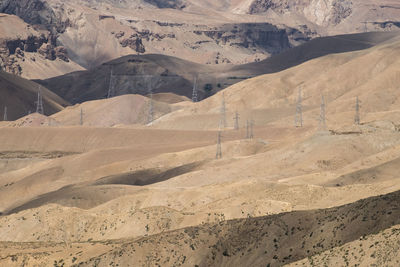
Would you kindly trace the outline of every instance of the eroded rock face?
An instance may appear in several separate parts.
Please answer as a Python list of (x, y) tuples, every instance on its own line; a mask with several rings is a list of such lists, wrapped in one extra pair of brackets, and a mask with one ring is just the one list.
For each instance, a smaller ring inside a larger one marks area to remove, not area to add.
[(45, 1), (41, 0), (0, 0), (0, 13), (4, 13), (16, 15), (21, 18), (26, 22), (33, 25), (40, 25), (44, 26), (49, 30), (54, 33), (59, 32), (63, 32), (69, 25), (69, 19), (62, 20), (62, 14), (57, 14)]
[(182, 9), (186, 7), (186, 3), (183, 2), (185, 1), (177, 0), (144, 0), (144, 2), (146, 2), (159, 8), (169, 8), (178, 9)]
[(311, 21), (319, 25), (337, 25), (353, 13), (353, 2), (350, 0), (313, 0), (309, 1), (301, 0), (256, 0), (249, 6), (249, 13), (254, 14), (266, 12), (272, 10), (277, 13), (296, 12), (303, 14)]
[(139, 53), (145, 53), (145, 51), (146, 51), (141, 38), (135, 35), (133, 35), (128, 38), (126, 38), (120, 41), (121, 46), (124, 47), (129, 47), (133, 50)]
[(291, 47), (288, 34), (285, 29), (280, 29), (273, 25), (266, 23), (249, 23), (245, 24), (227, 24), (219, 28), (215, 28), (211, 30), (198, 31), (194, 32), (199, 35), (204, 35), (214, 40), (217, 44), (241, 47), (246, 48), (259, 48), (271, 54), (274, 54)]
[(68, 54), (67, 50), (63, 46), (54, 46), (55, 38), (51, 35), (47, 36), (43, 35), (37, 36), (30, 36), (26, 39), (0, 39), (0, 68), (6, 71), (17, 75), (21, 75), (22, 69), (18, 62), (18, 58), (24, 61), (27, 54), (25, 53), (37, 53), (43, 57), (48, 60), (53, 60), (60, 59), (66, 62), (69, 62)]

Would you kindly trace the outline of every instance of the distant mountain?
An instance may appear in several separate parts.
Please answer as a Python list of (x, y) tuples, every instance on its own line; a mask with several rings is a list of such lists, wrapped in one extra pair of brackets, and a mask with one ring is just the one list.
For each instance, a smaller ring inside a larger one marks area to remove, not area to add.
[[(30, 78), (47, 78), (82, 68), (90, 69), (100, 64), (125, 55), (134, 54), (160, 54), (172, 56), (199, 63), (214, 65), (233, 63), (241, 64), (259, 61), (320, 36), (370, 31), (386, 31), (398, 29), (399, 25), (400, 9), (398, 4), (391, 0), (377, 1), (347, 1), (303, 1), (254, 0), (250, 1), (145, 0), (128, 1), (104, 0), (91, 1), (77, 0), (66, 1), (54, 0), (12, 0), (0, 0), (0, 12), (16, 15), (25, 21), (35, 31), (45, 31), (44, 38), (39, 39), (37, 47), (25, 50), (25, 46), (30, 40), (7, 36), (7, 42), (18, 45), (23, 53), (30, 52), (42, 54), (47, 63), (54, 65), (54, 61), (72, 61), (68, 68), (61, 62), (52, 67), (55, 71), (31, 74), (36, 65), (21, 63), (31, 61), (31, 54), (18, 61), (13, 49), (3, 45), (0, 56), (8, 61), (7, 66), (3, 63), (3, 69)], [(3, 21), (11, 17), (2, 17)], [(72, 65), (77, 62), (80, 66)]]
[[(78, 103), (107, 97), (110, 87), (113, 95), (134, 94), (148, 95), (150, 87), (154, 93), (171, 93), (192, 98), (193, 84), (195, 77), (198, 91), (198, 99), (201, 100), (229, 86), (249, 78), (264, 74), (278, 72), (305, 62), (311, 59), (334, 53), (340, 53), (365, 49), (384, 42), (396, 36), (397, 33), (385, 32), (344, 35), (318, 38), (262, 61), (236, 66), (221, 66), (203, 65), (173, 57), (162, 55), (131, 55), (110, 61), (90, 70), (76, 72), (44, 80), (37, 81), (71, 103)], [(113, 78), (110, 84), (111, 71), (113, 71)]]

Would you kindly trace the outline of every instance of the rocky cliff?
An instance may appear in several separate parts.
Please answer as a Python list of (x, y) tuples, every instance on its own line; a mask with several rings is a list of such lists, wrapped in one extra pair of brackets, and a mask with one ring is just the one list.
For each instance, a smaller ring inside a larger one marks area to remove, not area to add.
[[(345, 0), (266, 0), (234, 1), (216, 0), (211, 2), (204, 0), (139, 0), (135, 1), (119, 0), (73, 0), (69, 1), (53, 0), (0, 0), (0, 12), (16, 15), (40, 33), (31, 39), (18, 37), (4, 40), (2, 47), (3, 62), (7, 62), (9, 71), (23, 75), (24, 71), (17, 66), (16, 60), (27, 52), (26, 48), (50, 61), (55, 59), (78, 64), (83, 68), (90, 69), (114, 58), (132, 54), (164, 54), (204, 64), (241, 64), (259, 61), (320, 36), (369, 31), (383, 31), (399, 29), (400, 6), (390, 0), (375, 1)], [(48, 32), (42, 38), (43, 31)]]

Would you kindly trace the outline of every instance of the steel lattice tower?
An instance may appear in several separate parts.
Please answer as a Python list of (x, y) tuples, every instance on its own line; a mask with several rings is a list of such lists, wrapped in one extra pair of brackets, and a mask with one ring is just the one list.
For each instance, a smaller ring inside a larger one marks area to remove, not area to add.
[(41, 89), (40, 87), (37, 95), (36, 108), (36, 113), (43, 114), (44, 114), (43, 101), (41, 93)]
[(235, 130), (239, 130), (239, 114), (236, 110), (234, 120), (234, 128)]
[(327, 129), (326, 122), (326, 107), (324, 95), (321, 95), (321, 102), (320, 111), (319, 126), (319, 130), (324, 131)]
[(249, 120), (246, 120), (246, 139), (249, 139), (250, 137), (250, 132), (249, 129), (250, 131), (249, 127), (250, 125), (249, 124)]
[(148, 124), (151, 124), (153, 122), (154, 118), (154, 110), (153, 97), (153, 93), (151, 81), (151, 77), (150, 79), (147, 83), (148, 88), (149, 102), (148, 119)]
[(365, 33), (368, 32), (367, 23), (369, 22), (362, 22), (364, 25), (364, 29), (363, 29)]
[(254, 138), (253, 128), (254, 124), (254, 120), (250, 120), (250, 131), (249, 138), (252, 139)]
[(303, 127), (303, 123), (302, 106), (302, 92), (301, 87), (299, 87), (298, 92), (298, 97), (296, 106), (295, 123), (295, 127)]
[(115, 90), (114, 86), (115, 88), (114, 81), (114, 72), (113, 67), (111, 67), (110, 76), (109, 86), (107, 96), (107, 98), (111, 98), (111, 97), (115, 96)]
[(6, 121), (8, 120), (7, 115), (7, 106), (5, 106), (4, 109), (4, 113), (3, 120)]
[(354, 121), (355, 124), (358, 125), (360, 124), (360, 108), (359, 99), (357, 95), (356, 100), (355, 110), (356, 110)]
[(197, 78), (195, 75), (194, 80), (193, 86), (192, 97), (192, 102), (198, 102), (198, 97), (197, 82)]
[(83, 110), (84, 109), (80, 108), (80, 124), (82, 127), (83, 123), (83, 117), (84, 113), (83, 115)]
[(223, 92), (222, 97), (220, 112), (220, 127), (222, 128), (226, 128), (227, 124), (226, 119), (226, 109), (224, 93)]
[(221, 141), (222, 137), (220, 129), (218, 132), (217, 141), (217, 146), (216, 159), (221, 159), (222, 157), (222, 150)]

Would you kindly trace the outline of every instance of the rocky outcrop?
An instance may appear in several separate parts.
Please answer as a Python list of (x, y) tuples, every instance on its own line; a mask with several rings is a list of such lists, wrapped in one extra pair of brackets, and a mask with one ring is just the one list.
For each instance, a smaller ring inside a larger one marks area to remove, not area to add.
[(133, 35), (128, 38), (126, 38), (120, 41), (121, 46), (124, 47), (128, 47), (135, 51), (139, 53), (145, 53), (145, 48), (142, 42), (142, 39), (140, 38), (136, 35)]
[(182, 9), (186, 7), (186, 3), (183, 2), (185, 1), (177, 0), (144, 0), (144, 2), (148, 3), (155, 6), (159, 8), (167, 8), (178, 9)]
[(59, 58), (67, 62), (69, 61), (67, 51), (64, 47), (55, 45), (55, 39), (51, 36), (47, 36), (41, 35), (39, 36), (30, 36), (26, 39), (22, 39), (6, 40), (0, 41), (0, 54), (3, 56), (18, 55), (22, 56), (25, 54), (22, 52), (29, 52), (33, 53), (37, 52), (42, 55), (47, 59), (52, 60)]
[(353, 4), (351, 0), (316, 0), (312, 1), (298, 0), (293, 1), (291, 0), (254, 0), (250, 6), (248, 11), (250, 14), (254, 14), (266, 12), (270, 10), (282, 14), (286, 12), (296, 12), (306, 16), (311, 21), (320, 25), (336, 25), (342, 22), (346, 18), (352, 14), (353, 10)]
[[(69, 62), (68, 53), (64, 47), (60, 46), (55, 46), (55, 42), (54, 37), (50, 36), (41, 35), (39, 36), (30, 36), (26, 39), (6, 39), (0, 40), (0, 68), (6, 71), (17, 75), (21, 75), (22, 69), (19, 63), (19, 60), (25, 61), (26, 53), (37, 53), (47, 60), (53, 60), (60, 59), (66, 62)], [(29, 57), (34, 59), (31, 54)]]
[(44, 26), (53, 33), (59, 33), (64, 32), (66, 28), (70, 25), (70, 21), (66, 18), (64, 19), (62, 13), (57, 13), (43, 0), (0, 0), (0, 13), (3, 13), (16, 15), (21, 18), (26, 22), (32, 25), (40, 25)]
[(275, 54), (290, 47), (291, 47), (289, 40), (288, 34), (285, 29), (280, 29), (273, 25), (266, 23), (248, 23), (244, 24), (226, 24), (219, 28), (215, 28), (211, 30), (198, 30), (194, 32), (199, 35), (204, 35), (210, 38), (220, 45), (225, 45), (241, 47), (246, 49), (253, 48), (257, 48), (271, 54)]

